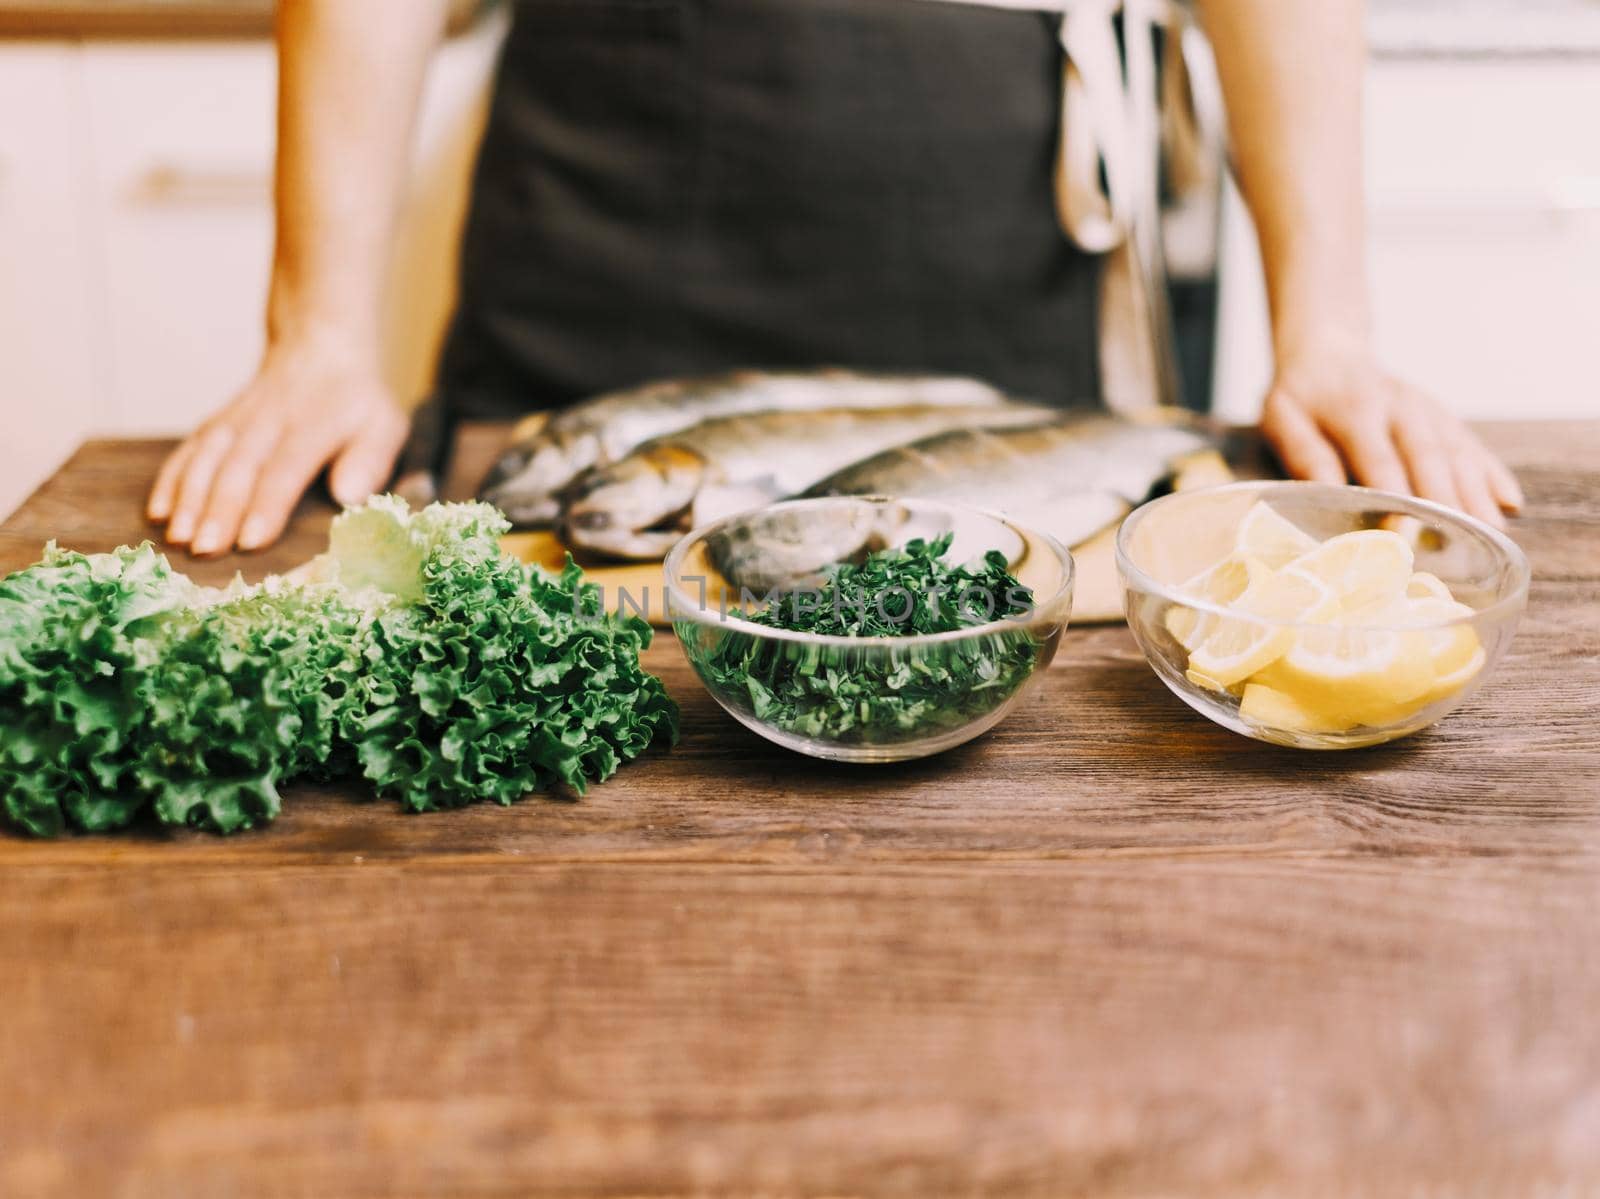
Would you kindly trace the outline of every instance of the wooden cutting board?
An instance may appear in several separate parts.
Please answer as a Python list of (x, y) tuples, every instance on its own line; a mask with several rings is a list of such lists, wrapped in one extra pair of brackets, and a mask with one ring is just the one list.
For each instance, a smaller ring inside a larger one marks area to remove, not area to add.
[[(1122, 591), (1114, 560), (1115, 524), (1071, 549), (1077, 568), (1072, 623), (1105, 623), (1123, 620)], [(602, 587), (607, 610), (637, 613), (657, 625), (666, 625), (662, 567), (660, 562), (610, 563), (579, 561), (586, 579)], [(502, 538), (503, 549), (520, 560), (554, 570), (563, 569), (568, 550), (552, 531), (541, 530), (511, 533)], [(1183, 461), (1174, 480), (1177, 490), (1189, 490), (1230, 481), (1234, 477), (1223, 457), (1215, 451), (1206, 451)]]

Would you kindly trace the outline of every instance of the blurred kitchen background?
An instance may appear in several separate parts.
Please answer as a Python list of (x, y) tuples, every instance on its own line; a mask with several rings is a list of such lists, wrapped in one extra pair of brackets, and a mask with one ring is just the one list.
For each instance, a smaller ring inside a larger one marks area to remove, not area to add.
[[(270, 257), (274, 82), (270, 0), (0, 0), (0, 388), (6, 416), (0, 443), (0, 515), (8, 512), (89, 434), (175, 434), (189, 429), (248, 380), (261, 349), (263, 304)], [(1472, 419), (1600, 415), (1600, 0), (1371, 0), (1367, 162), (1377, 334), (1389, 364)], [(506, 13), (502, 6), (458, 0), (449, 37), (431, 66), (389, 299), (388, 370), (401, 396), (425, 391), (451, 295), (466, 183)], [(1215, 206), (1168, 232), (1185, 384), (1191, 402), (1234, 420), (1252, 420), (1271, 372), (1263, 295), (1249, 221), (1230, 189)]]

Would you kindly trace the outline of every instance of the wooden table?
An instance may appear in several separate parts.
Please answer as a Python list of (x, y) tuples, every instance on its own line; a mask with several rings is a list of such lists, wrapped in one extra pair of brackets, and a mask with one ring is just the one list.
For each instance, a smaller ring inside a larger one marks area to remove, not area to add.
[[(1600, 422), (1493, 426), (1488, 433), (1525, 479), (1530, 509), (1514, 530), (1536, 567), (1531, 605), (1508, 660), (1480, 696), (1433, 731), (1389, 748), (1322, 757), (1256, 745), (1204, 722), (1164, 691), (1121, 627), (1070, 632), (1057, 667), (1013, 718), (982, 740), (936, 759), (888, 769), (828, 766), (778, 752), (719, 714), (665, 637), (647, 655), (685, 709), (682, 745), (630, 767), (585, 799), (412, 817), (353, 793), (294, 789), (276, 826), (230, 839), (178, 832), (40, 842), (0, 837), (0, 1195), (819, 1193), (1129, 1195), (1579, 1195), (1600, 1191)], [(144, 537), (139, 504), (164, 447), (148, 442), (91, 442), (0, 531), (0, 568), (32, 562), (46, 537), (92, 551)], [(320, 547), (328, 509), (308, 500), (287, 543), (264, 555), (196, 567), (205, 579), (285, 567)], [(491, 442), (473, 429), (462, 456), (481, 467)]]

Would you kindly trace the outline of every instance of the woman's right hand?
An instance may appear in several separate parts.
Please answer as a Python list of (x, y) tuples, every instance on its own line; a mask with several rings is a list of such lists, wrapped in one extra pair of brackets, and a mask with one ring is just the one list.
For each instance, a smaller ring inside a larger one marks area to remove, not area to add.
[(324, 466), (331, 464), (330, 491), (341, 504), (360, 503), (386, 484), (407, 433), (408, 422), (380, 375), (375, 355), (357, 351), (339, 340), (303, 338), (280, 341), (269, 349), (254, 380), (171, 453), (162, 466), (147, 502), (147, 518), (166, 525), (166, 539), (201, 556), (266, 547), (280, 536), (296, 503)]

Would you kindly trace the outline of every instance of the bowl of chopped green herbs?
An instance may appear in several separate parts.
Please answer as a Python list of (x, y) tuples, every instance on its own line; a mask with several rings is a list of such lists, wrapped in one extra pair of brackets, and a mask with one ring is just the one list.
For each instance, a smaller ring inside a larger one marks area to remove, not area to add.
[(930, 500), (877, 497), (829, 497), (784, 502), (727, 518), (686, 535), (665, 561), (669, 618), (690, 664), (717, 702), (740, 722), (771, 741), (810, 756), (844, 761), (885, 762), (928, 756), (970, 740), (992, 727), (1017, 703), (1033, 676), (1050, 662), (1071, 613), (1073, 557), (1057, 540), (996, 514)]

